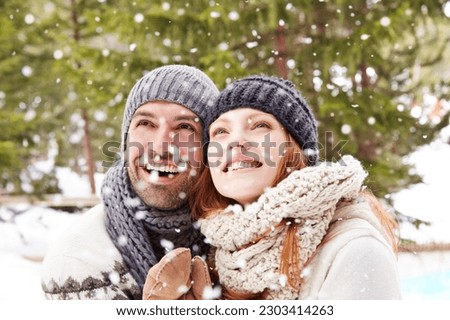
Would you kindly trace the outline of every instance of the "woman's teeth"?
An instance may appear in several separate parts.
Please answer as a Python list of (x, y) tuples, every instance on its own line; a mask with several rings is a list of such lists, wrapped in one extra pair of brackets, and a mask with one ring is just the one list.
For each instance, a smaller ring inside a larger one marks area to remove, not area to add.
[(231, 169), (233, 171), (241, 169), (250, 168), (257, 168), (261, 166), (261, 163), (260, 163), (256, 161), (247, 162), (239, 161), (241, 162), (236, 162), (232, 163), (230, 167), (228, 167), (226, 171), (230, 170)]

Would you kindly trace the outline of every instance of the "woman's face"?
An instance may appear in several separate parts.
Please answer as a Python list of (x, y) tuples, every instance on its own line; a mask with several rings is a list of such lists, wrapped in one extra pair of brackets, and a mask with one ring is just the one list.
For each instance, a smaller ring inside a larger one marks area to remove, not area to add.
[(209, 128), (210, 142), (208, 149), (208, 161), (213, 182), (220, 195), (233, 199), (243, 205), (253, 202), (262, 194), (267, 187), (271, 187), (277, 174), (278, 168), (288, 142), (287, 134), (282, 126), (273, 115), (251, 108), (239, 108), (222, 114)]

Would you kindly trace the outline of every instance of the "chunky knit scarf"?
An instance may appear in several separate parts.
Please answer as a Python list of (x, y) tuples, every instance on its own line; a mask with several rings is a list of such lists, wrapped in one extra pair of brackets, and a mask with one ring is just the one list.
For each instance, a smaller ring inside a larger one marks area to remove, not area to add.
[(337, 203), (342, 199), (350, 200), (357, 197), (366, 174), (360, 163), (351, 156), (344, 156), (339, 163), (323, 163), (314, 167), (309, 167), (293, 172), (276, 186), (265, 191), (256, 202), (243, 209), (238, 206), (232, 207), (199, 221), (201, 230), (211, 245), (216, 247), (215, 262), (220, 281), (224, 286), (232, 290), (256, 293), (269, 289), (269, 299), (294, 299), (298, 297), (301, 281), (294, 288), (287, 284), (289, 275), (280, 273), (280, 257), (290, 224), (295, 224), (295, 239), (294, 243), (298, 243), (298, 251), (293, 248), (285, 248), (298, 253), (299, 265), (303, 267), (321, 242), (327, 231), (329, 223), (335, 211)]
[(132, 275), (142, 291), (148, 270), (162, 258), (170, 249), (180, 247), (189, 247), (195, 255), (202, 255), (206, 253), (208, 248), (199, 230), (195, 228), (191, 219), (189, 207), (186, 205), (174, 210), (160, 210), (146, 205), (136, 194), (131, 185), (127, 171), (122, 162), (108, 170), (102, 186), (102, 196), (107, 216), (107, 230), (113, 242), (121, 254)]

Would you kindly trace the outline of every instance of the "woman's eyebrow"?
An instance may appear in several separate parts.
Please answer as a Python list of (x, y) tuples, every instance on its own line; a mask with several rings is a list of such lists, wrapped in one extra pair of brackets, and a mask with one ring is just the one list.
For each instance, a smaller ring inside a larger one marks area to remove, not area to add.
[(269, 114), (253, 113), (249, 115), (248, 116), (249, 119), (262, 118), (269, 119), (273, 119), (273, 116)]
[(211, 126), (217, 124), (217, 123), (221, 123), (223, 122), (227, 123), (231, 122), (230, 120), (226, 118), (221, 118), (223, 119), (218, 119), (211, 124)]

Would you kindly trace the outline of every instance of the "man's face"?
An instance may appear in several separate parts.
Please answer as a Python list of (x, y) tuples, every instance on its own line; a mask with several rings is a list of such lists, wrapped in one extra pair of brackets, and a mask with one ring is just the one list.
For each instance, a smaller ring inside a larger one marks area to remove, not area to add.
[(176, 103), (160, 101), (151, 101), (138, 108), (132, 118), (128, 133), (126, 156), (128, 161), (128, 173), (133, 187), (137, 194), (146, 204), (157, 208), (166, 209), (175, 208), (186, 202), (191, 188), (202, 165), (202, 125), (198, 117), (190, 110)]

